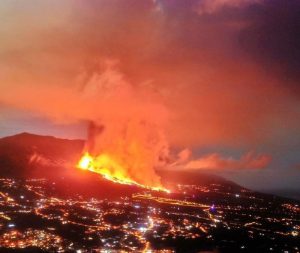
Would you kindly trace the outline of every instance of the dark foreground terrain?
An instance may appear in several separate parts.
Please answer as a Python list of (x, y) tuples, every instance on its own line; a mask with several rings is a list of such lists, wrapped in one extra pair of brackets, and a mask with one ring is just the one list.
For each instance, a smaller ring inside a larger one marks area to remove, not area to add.
[(112, 183), (90, 173), (79, 171), (68, 165), (68, 161), (76, 160), (82, 150), (83, 142), (74, 140), (75, 145), (71, 145), (72, 141), (55, 139), (51, 137), (41, 137), (25, 134), (0, 140), (0, 252), (118, 252), (122, 250), (126, 252), (300, 252), (300, 204), (296, 201), (250, 191), (222, 178), (206, 174), (173, 172), (166, 171), (160, 172), (162, 179), (172, 187), (172, 194), (147, 191), (134, 187)]

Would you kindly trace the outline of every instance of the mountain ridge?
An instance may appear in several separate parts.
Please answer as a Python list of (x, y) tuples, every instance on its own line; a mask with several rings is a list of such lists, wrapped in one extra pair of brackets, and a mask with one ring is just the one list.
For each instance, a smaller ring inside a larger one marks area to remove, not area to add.
[[(52, 178), (63, 177), (74, 177), (78, 176), (79, 170), (75, 168), (78, 161), (82, 154), (84, 146), (84, 140), (76, 139), (75, 140), (58, 138), (53, 136), (46, 135), (44, 136), (25, 132), (19, 134), (0, 138), (0, 176), (8, 177), (8, 176), (20, 178), (35, 177), (44, 177), (44, 176)], [(198, 171), (182, 171), (160, 170), (156, 172), (161, 176), (163, 184), (192, 184), (197, 185), (222, 184), (230, 187), (234, 189), (239, 189), (244, 188), (239, 185), (218, 175), (211, 174)]]

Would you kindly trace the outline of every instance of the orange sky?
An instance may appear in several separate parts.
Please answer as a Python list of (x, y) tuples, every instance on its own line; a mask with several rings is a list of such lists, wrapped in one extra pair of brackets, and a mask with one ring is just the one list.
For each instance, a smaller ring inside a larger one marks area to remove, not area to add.
[[(0, 102), (6, 109), (1, 111), (2, 125), (10, 110), (21, 110), (26, 113), (47, 119), (56, 124), (75, 124), (90, 120), (102, 122), (126, 121), (129, 117), (145, 120), (156, 126), (163, 132), (170, 148), (195, 150), (189, 159), (204, 159), (197, 156), (208, 147), (221, 147), (232, 151), (237, 160), (252, 151), (271, 157), (286, 153), (299, 143), (300, 115), (298, 77), (295, 71), (295, 64), (300, 61), (292, 45), (297, 38), (292, 29), (299, 17), (295, 16), (292, 3), (286, 6), (286, 12), (282, 12), (282, 3), (244, 0), (220, 1), (216, 0), (160, 1), (141, 0), (115, 1), (32, 1), (0, 1), (0, 14), (3, 18), (0, 28), (0, 83), (1, 89)], [(292, 168), (298, 154), (293, 151), (291, 164), (281, 163)], [(286, 24), (279, 19), (285, 15), (289, 18)], [(280, 34), (273, 31), (272, 27), (279, 27)], [(227, 159), (225, 154), (217, 154), (223, 159)], [(285, 147), (281, 150), (279, 143), (284, 143)], [(217, 152), (211, 151), (206, 157)], [(291, 30), (281, 27), (285, 25)]]

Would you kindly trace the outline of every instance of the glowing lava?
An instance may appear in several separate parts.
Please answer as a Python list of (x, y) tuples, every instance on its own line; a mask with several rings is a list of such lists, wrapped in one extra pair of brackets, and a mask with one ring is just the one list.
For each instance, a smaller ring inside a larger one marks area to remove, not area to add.
[(133, 185), (147, 189), (152, 190), (159, 191), (163, 191), (169, 193), (170, 191), (160, 186), (150, 186), (141, 184), (132, 179), (127, 176), (123, 167), (115, 161), (107, 154), (102, 154), (93, 158), (87, 151), (82, 157), (78, 163), (77, 167), (83, 170), (87, 170), (101, 175), (106, 179), (114, 182), (122, 184)]

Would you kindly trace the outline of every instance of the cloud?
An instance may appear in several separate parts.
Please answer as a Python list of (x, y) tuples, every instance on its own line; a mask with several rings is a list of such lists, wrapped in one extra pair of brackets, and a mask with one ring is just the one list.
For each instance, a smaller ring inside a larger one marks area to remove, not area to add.
[(197, 13), (201, 15), (204, 14), (212, 14), (218, 11), (225, 7), (235, 7), (233, 8), (243, 7), (263, 2), (263, 0), (200, 0), (198, 5), (197, 12)]
[(189, 161), (184, 167), (186, 169), (197, 169), (220, 170), (238, 170), (259, 169), (263, 169), (267, 167), (270, 163), (272, 159), (271, 155), (261, 154), (256, 155), (254, 152), (248, 152), (239, 159), (235, 159), (231, 157), (227, 158), (222, 157), (220, 154), (215, 153), (204, 156), (196, 160)]
[[(163, 129), (164, 124), (168, 117), (168, 111), (151, 88), (147, 86), (136, 87), (128, 81), (118, 67), (118, 60), (108, 58), (97, 62), (98, 66), (94, 72), (84, 71), (78, 76), (73, 88), (56, 86), (52, 87), (42, 86), (38, 88), (20, 85), (10, 89), (1, 98), (8, 104), (17, 106), (22, 104), (22, 108), (39, 113), (59, 122), (69, 120), (69, 121), (84, 120), (91, 122), (84, 152), (88, 152), (96, 157), (104, 153), (108, 157), (115, 163), (115, 167), (104, 167), (114, 175), (133, 180), (141, 184), (157, 187), (161, 186), (160, 179), (154, 169), (168, 153), (168, 146)], [(47, 160), (35, 154), (29, 162), (47, 164)]]
[[(271, 18), (274, 6), (281, 6), (279, 2), (266, 1), (263, 5), (250, 6), (244, 1), (208, 1), (217, 6), (244, 6), (244, 8), (221, 8), (212, 15), (198, 15), (194, 9), (201, 3), (197, 0), (152, 1), (148, 0), (132, 1), (87, 1), (77, 0), (70, 2), (50, 1), (46, 0), (38, 4), (34, 1), (20, 1), (18, 5), (11, 1), (3, 0), (0, 10), (6, 21), (1, 24), (0, 67), (0, 102), (8, 106), (33, 112), (48, 117), (53, 121), (74, 122), (84, 120), (104, 121), (108, 118), (116, 118), (137, 115), (159, 126), (166, 134), (166, 138), (171, 145), (190, 148), (211, 145), (217, 145), (254, 148), (258, 144), (270, 145), (286, 140), (290, 134), (299, 136), (300, 116), (298, 95), (289, 91), (297, 85), (290, 80), (284, 80), (280, 68), (281, 64), (276, 61), (267, 68), (265, 62), (276, 57), (272, 52), (277, 52), (276, 39), (268, 40), (263, 45), (260, 37), (268, 38), (268, 31), (278, 31), (272, 27), (280, 26), (289, 27), (285, 22), (278, 23), (275, 19), (264, 18), (265, 10)], [(280, 56), (287, 61), (286, 55), (292, 55), (288, 47), (284, 46), (284, 51)], [(296, 34), (286, 32), (286, 41), (292, 40)], [(273, 48), (271, 53), (255, 54), (260, 50), (267, 52)], [(285, 63), (284, 68), (291, 69)], [(275, 11), (274, 17), (280, 15)], [(273, 25), (269, 26), (270, 19)], [(288, 5), (290, 11), (292, 5)]]
[(188, 149), (183, 149), (185, 150), (180, 151), (178, 155), (178, 159), (177, 162), (179, 163), (183, 163), (189, 160), (191, 156), (192, 152)]
[(247, 53), (252, 55), (253, 59), (261, 63), (262, 67), (267, 70), (280, 73), (281, 82), (285, 82), (290, 91), (299, 98), (300, 92), (299, 84), (300, 76), (299, 72), (300, 64), (300, 51), (298, 46), (300, 42), (299, 28), (300, 20), (299, 10), (300, 6), (300, 1), (296, 0), (286, 1), (275, 0), (273, 1), (268, 1), (263, 5), (258, 6), (256, 12), (252, 11), (253, 12), (248, 11), (249, 18), (253, 18), (253, 22), (239, 34), (239, 39), (242, 47)]

